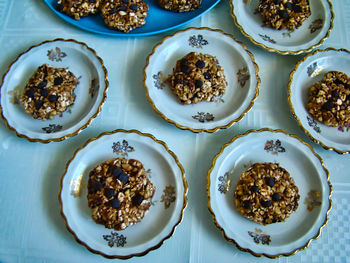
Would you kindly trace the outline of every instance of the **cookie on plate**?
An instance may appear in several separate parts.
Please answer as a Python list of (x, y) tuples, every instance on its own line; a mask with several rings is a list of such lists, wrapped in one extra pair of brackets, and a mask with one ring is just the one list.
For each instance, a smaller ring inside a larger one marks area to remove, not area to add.
[(284, 221), (289, 217), (292, 212), (296, 211), (300, 197), (298, 193), (298, 188), (295, 184), (293, 179), (286, 170), (275, 163), (255, 163), (247, 170), (242, 173), (236, 187), (234, 198), (237, 209), (243, 216), (253, 221), (263, 225)]
[(259, 0), (258, 11), (261, 15), (265, 26), (280, 30), (286, 29), (292, 31), (301, 26), (304, 21), (311, 15), (311, 11), (310, 7), (309, 0)]
[(309, 99), (306, 107), (308, 111), (313, 117), (313, 118), (326, 125), (336, 127), (340, 126), (343, 127), (350, 127), (350, 79), (345, 73), (336, 71), (330, 71), (325, 74), (321, 81), (314, 83), (309, 89)]
[(54, 116), (62, 114), (66, 109), (74, 103), (75, 97), (74, 90), (78, 84), (78, 80), (73, 73), (64, 68), (55, 68), (46, 64), (44, 64), (38, 67), (25, 86), (21, 98), (21, 102), (26, 112), (36, 119), (45, 120), (54, 118)]
[(151, 205), (151, 201), (155, 191), (155, 186), (151, 183), (146, 174), (143, 164), (139, 161), (134, 159), (116, 158), (102, 163), (97, 166), (89, 173), (88, 188), (88, 205), (92, 210), (92, 217), (95, 222), (99, 224), (103, 224), (106, 228), (112, 228), (116, 230), (122, 230), (141, 221), (148, 211)]
[(62, 12), (75, 19), (78, 20), (82, 17), (88, 16), (88, 15), (97, 13), (99, 10), (100, 5), (102, 1), (103, 0), (58, 0), (57, 5), (57, 9), (61, 12)]
[(170, 85), (171, 90), (178, 98), (180, 103), (185, 105), (194, 103), (198, 103), (202, 101), (214, 101), (214, 98), (224, 94), (226, 89), (227, 84), (223, 69), (216, 58), (208, 54), (190, 52), (182, 58), (178, 60), (172, 74), (166, 80)]
[(138, 27), (143, 26), (146, 22), (145, 18), (147, 17), (149, 7), (144, 0), (105, 0), (101, 8), (101, 13), (105, 24), (110, 28), (124, 32), (128, 32)]
[(186, 12), (201, 8), (201, 4), (202, 0), (157, 0), (160, 6), (165, 9), (168, 10), (176, 12)]

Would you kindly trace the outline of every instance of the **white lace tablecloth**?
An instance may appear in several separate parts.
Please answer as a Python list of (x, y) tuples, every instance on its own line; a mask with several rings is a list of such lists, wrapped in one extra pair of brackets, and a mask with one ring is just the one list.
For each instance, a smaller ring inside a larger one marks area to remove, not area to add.
[[(107, 99), (101, 113), (90, 126), (78, 135), (62, 142), (45, 144), (35, 143), (19, 138), (0, 121), (0, 262), (111, 262), (109, 260), (89, 252), (85, 247), (78, 244), (67, 230), (60, 214), (58, 198), (59, 182), (67, 161), (76, 149), (89, 139), (105, 131), (110, 131), (117, 128), (134, 129), (153, 134), (157, 138), (165, 141), (184, 166), (189, 186), (189, 203), (182, 222), (171, 237), (158, 249), (141, 258), (131, 258), (128, 262), (271, 262), (350, 262), (350, 174), (349, 169), (350, 155), (342, 155), (326, 150), (314, 143), (304, 134), (291, 114), (287, 101), (287, 86), (289, 79), (289, 74), (296, 64), (304, 55), (294, 56), (283, 56), (268, 52), (254, 45), (239, 32), (232, 19), (228, 0), (221, 1), (213, 10), (186, 26), (219, 28), (245, 43), (254, 56), (260, 68), (259, 74), (261, 78), (260, 93), (252, 109), (241, 121), (230, 128), (213, 134), (202, 133), (198, 134), (181, 130), (166, 122), (154, 111), (146, 98), (143, 86), (143, 70), (147, 57), (156, 43), (174, 31), (154, 36), (137, 38), (114, 38), (89, 33), (73, 27), (54, 15), (41, 0), (0, 0), (0, 75), (4, 74), (10, 64), (19, 54), (30, 46), (46, 40), (58, 38), (72, 38), (86, 43), (102, 57), (109, 74), (110, 86)], [(226, 241), (214, 224), (207, 208), (206, 177), (212, 159), (218, 152), (222, 145), (238, 134), (242, 133), (249, 129), (280, 128), (297, 135), (312, 146), (322, 158), (330, 173), (330, 178), (334, 188), (333, 197), (333, 208), (330, 214), (329, 222), (324, 229), (321, 236), (306, 249), (291, 257), (284, 257), (273, 260), (266, 258), (257, 258), (247, 253), (239, 251), (234, 245)], [(329, 37), (321, 47), (350, 48), (350, 0), (333, 0), (335, 16), (334, 27)]]

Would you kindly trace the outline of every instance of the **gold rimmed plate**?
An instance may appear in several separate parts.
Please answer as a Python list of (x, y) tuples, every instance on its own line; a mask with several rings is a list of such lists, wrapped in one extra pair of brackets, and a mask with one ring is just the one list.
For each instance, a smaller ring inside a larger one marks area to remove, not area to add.
[(244, 35), (250, 39), (255, 44), (269, 51), (285, 55), (288, 54), (299, 54), (303, 52), (308, 52), (322, 44), (325, 39), (328, 38), (330, 31), (333, 26), (334, 15), (331, 2), (328, 0), (313, 0), (309, 1), (311, 10), (311, 14), (302, 24), (302, 25), (293, 31), (272, 29), (264, 26), (260, 14), (256, 11), (260, 0), (230, 0), (231, 6), (231, 13), (236, 24)]
[[(187, 184), (183, 168), (175, 154), (168, 149), (167, 145), (150, 134), (146, 134), (135, 130), (114, 130), (116, 131), (102, 133), (97, 137), (89, 140), (77, 150), (67, 164), (66, 169), (62, 177), (59, 198), (61, 209), (61, 214), (65, 221), (67, 229), (72, 233), (77, 241), (92, 252), (110, 258), (119, 258), (124, 259), (136, 256), (142, 256), (162, 245), (164, 241), (172, 236), (177, 226), (182, 221), (184, 210), (187, 204)], [(143, 165), (150, 180), (156, 188), (149, 211), (140, 222), (121, 231), (116, 231), (95, 223), (91, 216), (93, 211), (88, 207), (87, 192), (88, 172), (103, 161), (120, 157), (139, 160)]]
[[(213, 216), (214, 222), (227, 240), (235, 244), (240, 250), (249, 252), (255, 256), (266, 256), (272, 258), (292, 255), (298, 251), (307, 247), (313, 239), (317, 239), (328, 220), (328, 214), (331, 208), (331, 197), (332, 187), (329, 181), (329, 175), (327, 170), (324, 166), (322, 160), (309, 145), (303, 142), (297, 137), (280, 130), (261, 129), (248, 131), (244, 134), (237, 136), (222, 147), (219, 153), (214, 158), (207, 176), (208, 207)], [(253, 163), (269, 162), (277, 163), (288, 171), (294, 180), (299, 192), (300, 198), (297, 210), (284, 222), (262, 225), (247, 219), (240, 214), (236, 208), (234, 197), (234, 192), (241, 173), (249, 168)]]
[[(217, 130), (227, 128), (242, 119), (245, 114), (249, 111), (258, 95), (258, 88), (260, 81), (258, 74), (258, 67), (251, 52), (246, 49), (245, 45), (235, 40), (234, 37), (221, 31), (208, 28), (190, 28), (185, 30), (176, 32), (175, 34), (167, 37), (154, 47), (152, 53), (148, 56), (146, 65), (144, 69), (144, 85), (147, 97), (156, 112), (160, 114), (167, 122), (175, 124), (178, 128), (185, 129), (195, 132), (216, 132)], [(225, 92), (222, 96), (216, 97), (213, 102), (209, 102), (203, 101), (197, 104), (183, 105), (179, 103), (177, 97), (172, 93), (168, 84), (164, 81), (171, 73), (177, 61), (190, 52), (194, 52), (212, 55), (216, 57), (221, 67), (223, 67), (228, 84)]]
[[(82, 42), (71, 39), (54, 39), (56, 40), (46, 41), (31, 47), (27, 50), (19, 55), (15, 61), (11, 63), (8, 70), (3, 77), (0, 89), (1, 101), (1, 114), (9, 129), (13, 130), (17, 136), (26, 138), (30, 141), (35, 141), (46, 143), (53, 141), (61, 141), (69, 137), (76, 135), (90, 124), (93, 119), (100, 113), (102, 106), (106, 99), (108, 86), (107, 71), (103, 64), (103, 60), (97, 55), (95, 51)], [(63, 114), (55, 116), (52, 120), (48, 120), (44, 121), (35, 119), (26, 113), (20, 100), (25, 84), (38, 67), (43, 64), (47, 64), (53, 67), (60, 68), (67, 68), (77, 77), (79, 82), (74, 91), (75, 97), (74, 104), (69, 107)]]

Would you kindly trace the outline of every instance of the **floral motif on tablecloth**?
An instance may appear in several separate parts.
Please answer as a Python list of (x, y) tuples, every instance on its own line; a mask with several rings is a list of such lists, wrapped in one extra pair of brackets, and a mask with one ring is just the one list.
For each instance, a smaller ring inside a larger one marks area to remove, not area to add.
[(260, 242), (264, 245), (269, 245), (271, 241), (271, 239), (270, 235), (267, 234), (262, 232), (263, 231), (257, 228), (256, 227), (255, 232), (249, 231), (248, 232), (249, 236), (251, 236), (256, 244), (260, 244)]
[(276, 41), (268, 36), (266, 35), (259, 34), (260, 37), (265, 41), (269, 42), (273, 44), (276, 44)]
[(160, 70), (157, 74), (153, 74), (152, 78), (154, 79), (154, 86), (158, 89), (163, 89), (165, 86), (165, 81), (163, 77), (163, 75), (161, 71)]
[(49, 124), (49, 126), (47, 127), (43, 127), (42, 130), (49, 134), (52, 133), (58, 132), (58, 131), (62, 130), (63, 126), (58, 124)]
[(321, 129), (320, 128), (318, 125), (318, 124), (312, 117), (308, 116), (307, 117), (308, 125), (312, 128), (313, 128), (315, 132), (320, 133), (321, 133)]
[(350, 130), (350, 124), (346, 125), (348, 126), (338, 126), (338, 131), (342, 132), (346, 132), (344, 131), (349, 132)]
[(321, 19), (317, 19), (313, 21), (309, 26), (310, 32), (311, 34), (322, 28), (323, 24), (323, 20)]
[(318, 76), (321, 72), (323, 68), (324, 67), (318, 66), (317, 62), (314, 62), (314, 63), (307, 67), (307, 73), (309, 77), (314, 77)]
[(197, 120), (202, 123), (207, 122), (213, 121), (215, 117), (213, 114), (207, 112), (207, 113), (202, 112), (198, 112), (197, 115), (192, 116), (193, 119)]
[(316, 206), (320, 206), (321, 204), (321, 193), (319, 191), (315, 190), (310, 190), (312, 191), (309, 191), (308, 195), (305, 199), (304, 204), (308, 205), (307, 206), (307, 209), (310, 213), (315, 207)]
[(91, 80), (91, 82), (90, 86), (89, 91), (88, 91), (91, 97), (92, 98), (93, 98), (97, 90), (98, 92), (99, 88), (99, 83), (97, 79), (95, 78)]
[(67, 54), (65, 52), (61, 51), (62, 50), (58, 47), (57, 47), (54, 49), (48, 50), (47, 57), (48, 55), (49, 60), (59, 62), (63, 60), (61, 59), (67, 56)]
[(9, 98), (11, 103), (14, 104), (20, 104), (21, 94), (20, 88), (17, 85), (13, 90), (9, 91), (8, 92)]
[(215, 99), (213, 101), (216, 103), (224, 103), (225, 101), (223, 98), (223, 94), (220, 95), (213, 98)]
[(241, 87), (243, 88), (248, 80), (250, 79), (250, 75), (247, 67), (243, 67), (239, 69), (236, 75), (237, 75), (237, 79)]
[(118, 154), (116, 155), (122, 154), (120, 155), (128, 157), (128, 153), (135, 151), (135, 149), (131, 146), (129, 145), (128, 141), (124, 140), (123, 139), (122, 143), (118, 141), (119, 142), (113, 142), (112, 148), (114, 153)]
[(227, 172), (223, 175), (225, 176), (219, 176), (218, 180), (219, 182), (218, 187), (218, 191), (222, 194), (226, 194), (229, 190), (229, 188), (231, 184), (231, 180), (229, 178), (230, 174), (231, 173)]
[(267, 140), (265, 144), (264, 149), (265, 151), (270, 152), (273, 154), (277, 155), (278, 153), (282, 153), (286, 151), (284, 147), (282, 147), (281, 141), (277, 139), (275, 142), (272, 140)]
[(191, 36), (188, 41), (190, 46), (192, 47), (201, 48), (202, 48), (202, 46), (210, 44), (209, 43), (208, 41), (204, 39), (203, 35), (199, 34), (198, 33), (197, 37), (194, 35)]
[(164, 202), (164, 205), (165, 209), (169, 208), (172, 202), (175, 202), (176, 198), (175, 193), (175, 187), (171, 185), (167, 186), (166, 187), (163, 191), (163, 195), (161, 197), (161, 201), (159, 202)]
[(111, 231), (111, 234), (109, 235), (103, 235), (103, 239), (107, 241), (109, 247), (113, 247), (115, 245), (117, 247), (124, 247), (127, 242), (126, 239), (127, 239), (126, 236), (123, 235), (116, 232)]

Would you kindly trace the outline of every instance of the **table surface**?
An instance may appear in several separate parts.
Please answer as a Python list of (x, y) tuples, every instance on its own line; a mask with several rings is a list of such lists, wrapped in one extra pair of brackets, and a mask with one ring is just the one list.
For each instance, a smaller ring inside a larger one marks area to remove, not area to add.
[[(261, 78), (260, 93), (253, 107), (243, 119), (228, 129), (211, 134), (205, 133), (197, 134), (179, 129), (163, 120), (152, 108), (145, 95), (142, 72), (148, 56), (155, 44), (174, 31), (148, 37), (136, 38), (114, 38), (89, 33), (73, 27), (54, 15), (41, 0), (0, 0), (0, 75), (4, 74), (8, 67), (18, 54), (34, 44), (59, 37), (70, 38), (85, 42), (101, 56), (109, 73), (110, 86), (107, 99), (101, 113), (89, 127), (76, 136), (61, 142), (45, 144), (33, 143), (18, 137), (0, 121), (0, 262), (106, 262), (110, 260), (91, 253), (83, 246), (79, 245), (67, 230), (59, 211), (58, 195), (60, 179), (66, 163), (76, 149), (89, 139), (105, 131), (110, 131), (117, 128), (134, 129), (153, 134), (157, 138), (165, 141), (184, 166), (189, 187), (188, 197), (189, 202), (185, 212), (183, 221), (176, 230), (174, 235), (159, 248), (140, 258), (131, 258), (128, 262), (271, 262), (349, 262), (350, 248), (350, 178), (349, 169), (350, 155), (341, 155), (324, 149), (312, 141), (304, 134), (291, 114), (287, 101), (289, 74), (296, 64), (305, 55), (291, 56), (284, 56), (268, 52), (252, 44), (236, 27), (230, 14), (229, 0), (222, 0), (212, 11), (185, 26), (218, 28), (233, 35), (239, 40), (245, 43), (254, 56), (260, 68), (259, 74)], [(212, 159), (218, 152), (222, 145), (237, 135), (251, 129), (266, 128), (280, 128), (299, 137), (311, 145), (322, 158), (329, 172), (334, 191), (332, 196), (333, 204), (329, 222), (323, 230), (321, 236), (306, 249), (291, 257), (284, 257), (273, 260), (266, 258), (257, 258), (247, 253), (239, 251), (232, 243), (227, 242), (215, 226), (207, 208), (206, 183), (206, 175)], [(329, 37), (320, 48), (332, 47), (350, 49), (350, 0), (333, 0), (335, 16), (334, 27)]]

